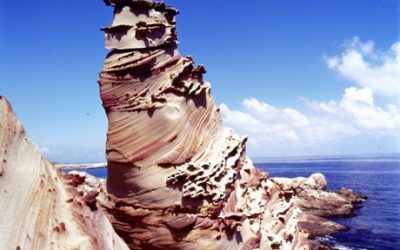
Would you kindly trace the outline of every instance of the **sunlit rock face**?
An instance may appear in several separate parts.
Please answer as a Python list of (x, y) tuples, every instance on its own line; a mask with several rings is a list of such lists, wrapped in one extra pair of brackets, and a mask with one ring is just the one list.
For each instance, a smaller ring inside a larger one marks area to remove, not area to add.
[[(177, 48), (177, 39), (175, 21), (176, 10), (161, 3), (155, 3), (149, 0), (109, 0), (105, 3), (114, 7), (114, 18), (110, 27), (104, 28), (107, 49), (112, 49), (105, 61), (99, 82), (101, 98), (109, 121), (106, 146), (108, 165), (107, 189), (110, 194), (110, 201), (105, 207), (116, 230), (132, 249), (308, 249), (315, 245), (311, 240), (316, 234), (313, 226), (325, 221), (327, 234), (344, 228), (337, 224), (323, 220), (319, 215), (305, 213), (301, 200), (310, 199), (306, 192), (299, 196), (291, 186), (298, 185), (288, 180), (272, 180), (254, 166), (246, 154), (245, 145), (246, 139), (237, 135), (231, 130), (223, 127), (220, 114), (210, 94), (210, 84), (203, 80), (204, 66), (194, 66), (192, 58), (181, 56)], [(304, 190), (313, 190), (319, 194), (327, 193), (319, 187), (325, 185), (323, 177), (313, 176), (308, 181), (299, 179)], [(353, 209), (352, 200), (347, 200), (343, 203)], [(328, 193), (336, 197), (340, 194)]]
[(128, 249), (127, 246), (115, 232), (111, 224), (102, 211), (97, 209), (95, 199), (98, 192), (98, 187), (92, 187), (92, 193), (78, 189), (85, 183), (85, 178), (80, 178), (75, 175), (65, 175), (59, 170), (54, 167), (52, 163), (43, 158), (38, 150), (29, 140), (26, 136), (22, 125), (16, 118), (9, 103), (0, 95), (0, 209), (1, 213), (0, 234), (0, 249)]

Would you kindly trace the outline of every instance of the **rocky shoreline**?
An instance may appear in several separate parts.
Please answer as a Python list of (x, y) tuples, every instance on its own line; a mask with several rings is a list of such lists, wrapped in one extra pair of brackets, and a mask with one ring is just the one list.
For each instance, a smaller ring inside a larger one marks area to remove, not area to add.
[(80, 164), (76, 163), (78, 164), (55, 164), (56, 167), (61, 169), (64, 170), (80, 170), (90, 169), (105, 168), (107, 167), (107, 163), (88, 163)]
[(39, 151), (27, 138), (22, 125), (15, 116), (9, 103), (4, 97), (0, 97), (0, 207), (3, 212), (3, 224), (0, 230), (0, 248), (9, 249), (257, 249), (330, 249), (316, 238), (331, 234), (347, 228), (327, 219), (333, 217), (352, 216), (355, 209), (360, 207), (365, 197), (345, 188), (335, 192), (327, 192), (327, 182), (323, 174), (314, 174), (307, 178), (269, 178), (268, 174), (255, 167), (246, 153), (246, 137), (239, 136), (222, 124), (220, 113), (211, 96), (211, 85), (203, 80), (204, 66), (195, 66), (193, 58), (181, 56), (178, 49), (175, 16), (179, 11), (164, 4), (147, 0), (104, 0), (115, 9), (112, 25), (104, 28), (107, 48), (111, 50), (106, 58), (99, 80), (100, 94), (109, 123), (106, 150), (108, 174), (106, 182), (82, 172), (63, 173), (61, 169), (42, 157)]
[[(1, 149), (0, 178), (1, 182), (0, 207), (6, 216), (1, 229), (0, 245), (6, 249), (19, 248), (50, 248), (54, 249), (80, 247), (85, 246), (86, 249), (136, 249), (136, 242), (121, 229), (121, 224), (131, 228), (132, 223), (150, 223), (151, 219), (156, 218), (156, 228), (163, 227), (181, 234), (198, 228), (222, 233), (233, 226), (232, 221), (239, 223), (244, 219), (234, 214), (220, 218), (202, 212), (190, 211), (185, 207), (167, 207), (143, 205), (139, 202), (129, 198), (124, 199), (115, 197), (106, 192), (105, 182), (86, 173), (74, 171), (66, 174), (43, 158), (37, 148), (26, 138), (24, 130), (5, 98), (0, 97), (0, 137)], [(342, 189), (337, 192), (326, 192), (326, 180), (321, 174), (315, 174), (307, 178), (279, 178), (267, 179), (270, 186), (279, 189), (265, 204), (264, 209), (281, 221), (288, 223), (288, 213), (293, 213), (293, 208), (297, 207), (300, 216), (295, 221), (301, 235), (307, 239), (304, 245), (297, 244), (293, 249), (330, 249), (314, 238), (318, 236), (330, 234), (346, 228), (325, 218), (341, 216), (352, 216), (354, 209), (358, 208), (365, 197), (355, 194), (352, 190)], [(257, 240), (244, 247), (270, 249)], [(253, 182), (249, 186), (260, 185), (259, 181)], [(145, 226), (135, 229), (143, 232)], [(159, 224), (161, 219), (167, 219), (163, 224)], [(282, 223), (277, 225), (284, 228), (286, 224)], [(293, 242), (289, 234), (286, 239)], [(215, 250), (220, 247), (208, 247)], [(17, 188), (22, 185), (26, 188)]]

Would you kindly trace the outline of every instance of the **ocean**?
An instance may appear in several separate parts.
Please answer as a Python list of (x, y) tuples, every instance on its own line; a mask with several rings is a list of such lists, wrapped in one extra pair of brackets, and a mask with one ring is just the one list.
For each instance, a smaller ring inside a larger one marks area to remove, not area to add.
[[(358, 157), (321, 157), (299, 158), (259, 158), (254, 159), (254, 165), (264, 171), (269, 173), (270, 177), (296, 177), (300, 176), (307, 177), (313, 173), (320, 172), (326, 176), (329, 190), (337, 190), (343, 187), (351, 188), (357, 192), (368, 196), (368, 200), (364, 202), (363, 207), (356, 210), (356, 216), (349, 218), (338, 218), (333, 220), (350, 227), (349, 230), (340, 232), (334, 235), (320, 238), (321, 240), (340, 250), (359, 250), (363, 249), (374, 250), (400, 250), (400, 155), (392, 156)], [(106, 178), (106, 169), (89, 169), (88, 172), (98, 177)]]
[(356, 217), (333, 219), (336, 221), (349, 227), (350, 230), (340, 232), (330, 237), (324, 237), (323, 240), (338, 249), (355, 249), (381, 250), (400, 249), (400, 156), (386, 156), (384, 157), (342, 157), (274, 159), (269, 161), (256, 159), (255, 165), (264, 171), (268, 172), (271, 177), (295, 177), (300, 176), (307, 177), (316, 172), (323, 173), (328, 180), (328, 190), (337, 190), (343, 187), (351, 188), (357, 192), (368, 196), (368, 200), (364, 202), (363, 208), (356, 210)]

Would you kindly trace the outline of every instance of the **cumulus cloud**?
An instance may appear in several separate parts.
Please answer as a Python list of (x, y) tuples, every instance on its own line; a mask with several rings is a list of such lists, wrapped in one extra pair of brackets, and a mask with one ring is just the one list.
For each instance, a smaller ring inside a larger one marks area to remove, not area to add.
[(400, 97), (400, 41), (395, 42), (388, 51), (380, 51), (376, 49), (373, 41), (362, 42), (357, 36), (345, 43), (345, 50), (342, 54), (326, 58), (326, 62), (329, 69), (333, 70), (339, 73), (342, 77), (355, 83), (362, 87), (369, 87), (374, 93), (394, 97)]
[(253, 98), (244, 99), (241, 110), (232, 110), (225, 104), (220, 105), (224, 123), (241, 134), (245, 134), (250, 136), (249, 144), (255, 154), (259, 154), (270, 148), (285, 150), (290, 148), (295, 149), (301, 147), (316, 147), (349, 141), (358, 136), (371, 137), (389, 137), (397, 135), (400, 129), (400, 109), (392, 103), (384, 107), (375, 106), (373, 92), (368, 88), (349, 87), (345, 89), (343, 96), (337, 101), (320, 102), (304, 99), (307, 111), (303, 112), (290, 108), (279, 108)]
[[(288, 155), (293, 153), (306, 154), (320, 153), (323, 148), (330, 149), (336, 154), (342, 146), (342, 153), (363, 152), (356, 147), (382, 150), (384, 143), (390, 143), (388, 152), (398, 151), (398, 141), (400, 133), (400, 107), (393, 104), (377, 105), (374, 100), (374, 95), (378, 94), (384, 97), (400, 98), (400, 41), (394, 43), (388, 51), (380, 51), (376, 49), (373, 41), (362, 42), (357, 36), (345, 43), (345, 50), (339, 55), (326, 58), (327, 68), (334, 71), (354, 85), (346, 88), (341, 98), (322, 102), (302, 98), (305, 105), (301, 110), (290, 108), (280, 108), (254, 98), (247, 98), (243, 100), (242, 105), (238, 110), (233, 110), (225, 104), (220, 105), (224, 123), (239, 133), (250, 137), (249, 143), (250, 153), (257, 155), (264, 155), (270, 151), (283, 155)], [(374, 141), (375, 145), (367, 145)]]

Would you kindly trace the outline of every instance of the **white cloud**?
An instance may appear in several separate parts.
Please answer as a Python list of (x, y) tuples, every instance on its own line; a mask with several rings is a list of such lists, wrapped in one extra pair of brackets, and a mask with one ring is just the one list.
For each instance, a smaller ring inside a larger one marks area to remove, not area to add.
[(224, 123), (235, 130), (240, 134), (250, 135), (249, 145), (252, 153), (260, 155), (271, 149), (280, 150), (291, 150), (310, 148), (316, 148), (328, 145), (338, 145), (344, 142), (350, 142), (357, 136), (370, 137), (394, 137), (400, 132), (400, 110), (397, 106), (390, 104), (384, 108), (375, 106), (372, 89), (350, 87), (345, 90), (341, 99), (337, 101), (319, 102), (304, 99), (307, 111), (303, 113), (293, 108), (279, 108), (253, 98), (248, 98), (243, 101), (241, 110), (232, 110), (225, 104), (220, 105)]
[(285, 155), (322, 153), (326, 148), (325, 153), (350, 153), (379, 150), (384, 150), (391, 152), (399, 150), (400, 121), (400, 107), (393, 104), (377, 105), (374, 101), (374, 93), (387, 97), (400, 98), (400, 41), (394, 43), (388, 51), (380, 51), (376, 49), (373, 41), (362, 42), (357, 36), (345, 43), (345, 49), (343, 54), (326, 58), (327, 67), (358, 86), (347, 87), (340, 99), (323, 102), (319, 102), (302, 98), (305, 104), (305, 110), (301, 112), (292, 108), (279, 108), (253, 98), (244, 99), (242, 106), (239, 110), (233, 110), (223, 103), (220, 107), (225, 124), (243, 135), (249, 135), (249, 143), (250, 153), (255, 155), (276, 154)]
[(375, 45), (373, 41), (362, 42), (358, 37), (354, 37), (353, 39), (345, 43), (346, 49), (341, 55), (329, 57), (326, 59), (327, 67), (339, 73), (342, 77), (355, 83), (362, 87), (368, 87), (375, 93), (387, 96), (396, 97), (400, 97), (400, 41), (395, 42), (391, 47), (390, 50), (382, 52), (375, 49)]
[(36, 146), (43, 155), (48, 156), (57, 155), (61, 155), (62, 153), (58, 150), (52, 148), (51, 150), (49, 147), (43, 146), (45, 147)]
[(43, 154), (49, 154), (50, 153), (50, 149), (47, 147), (43, 147), (39, 148), (39, 151)]
[(86, 148), (78, 147), (78, 148), (62, 146), (57, 146), (55, 145), (50, 147), (46, 146), (42, 147), (34, 144), (44, 157), (54, 162), (59, 163), (80, 163), (101, 162), (105, 162), (105, 151), (102, 149), (97, 147), (95, 148)]

